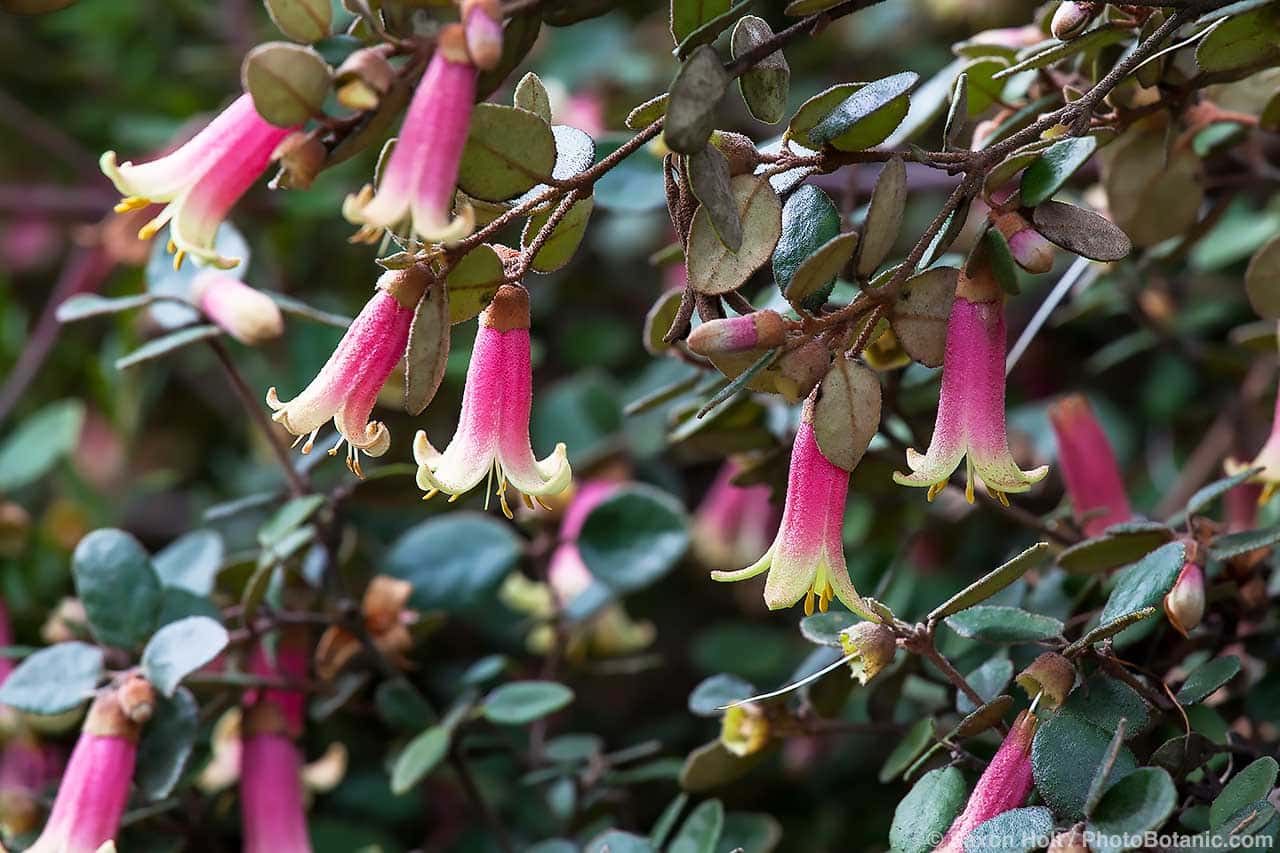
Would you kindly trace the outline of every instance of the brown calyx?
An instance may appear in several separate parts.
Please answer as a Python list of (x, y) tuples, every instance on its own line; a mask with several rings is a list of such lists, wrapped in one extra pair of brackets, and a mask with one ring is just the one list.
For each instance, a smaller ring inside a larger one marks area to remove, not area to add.
[(507, 284), (499, 287), (492, 301), (481, 316), (482, 326), (502, 332), (517, 329), (528, 329), (530, 325), (529, 298), (526, 290), (519, 285)]
[(415, 264), (403, 270), (389, 270), (380, 276), (376, 286), (391, 295), (402, 308), (414, 309), (428, 288), (435, 280), (435, 276), (425, 264)]
[(467, 49), (465, 31), (461, 24), (449, 24), (441, 29), (437, 38), (436, 51), (445, 59), (452, 63), (470, 65), (472, 64), (470, 55)]

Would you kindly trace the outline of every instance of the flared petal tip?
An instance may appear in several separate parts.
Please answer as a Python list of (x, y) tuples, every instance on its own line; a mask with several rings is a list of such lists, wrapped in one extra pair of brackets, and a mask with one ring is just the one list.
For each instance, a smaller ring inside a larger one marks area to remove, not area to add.
[(118, 191), (125, 195), (132, 194), (125, 184), (117, 158), (116, 152), (111, 149), (101, 154), (99, 164), (101, 172), (112, 181)]
[(719, 582), (733, 582), (750, 579), (770, 569), (775, 548), (771, 546), (755, 563), (742, 569), (732, 570), (715, 570), (710, 573), (712, 580)]
[(424, 222), (415, 216), (413, 228), (416, 235), (425, 242), (451, 245), (464, 239), (474, 231), (476, 222), (474, 207), (465, 200), (450, 219), (447, 213), (443, 218), (433, 216)]
[(549, 496), (559, 494), (569, 487), (572, 481), (572, 470), (567, 455), (567, 446), (562, 442), (557, 444), (552, 454), (537, 462), (537, 468), (543, 479), (543, 483), (520, 483), (512, 479), (512, 484), (521, 491), (531, 496)]
[(380, 421), (369, 421), (361, 434), (354, 434), (346, 436), (353, 447), (371, 457), (379, 457), (385, 454), (390, 447), (391, 439), (390, 432), (384, 423)]
[(424, 430), (419, 430), (415, 435), (413, 443), (413, 456), (416, 463), (420, 466), (430, 466), (438, 460), (441, 454), (432, 446)]
[(1027, 491), (1046, 477), (1050, 466), (1044, 465), (1023, 472), (1013, 464), (1003, 465), (996, 470), (987, 470), (979, 463), (975, 462), (975, 472), (988, 489), (1006, 493), (1021, 493)]

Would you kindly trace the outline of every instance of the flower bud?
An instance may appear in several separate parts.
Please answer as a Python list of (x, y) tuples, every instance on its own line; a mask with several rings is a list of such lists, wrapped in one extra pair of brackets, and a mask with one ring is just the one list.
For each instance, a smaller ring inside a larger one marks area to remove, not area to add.
[(735, 755), (744, 757), (758, 752), (766, 747), (770, 739), (770, 729), (769, 722), (762, 707), (752, 702), (728, 707), (722, 719), (721, 741), (725, 748)]
[(846, 656), (854, 656), (849, 659), (849, 665), (853, 676), (859, 680), (860, 684), (865, 685), (880, 671), (893, 662), (896, 651), (896, 640), (892, 632), (883, 625), (872, 622), (860, 622), (841, 631), (839, 637), (841, 645)]
[(700, 325), (691, 332), (687, 340), (689, 348), (695, 353), (706, 356), (733, 353), (756, 349), (767, 349), (780, 345), (785, 340), (785, 321), (777, 312), (766, 309), (741, 316), (723, 319), (711, 320)]
[(1037, 724), (1036, 716), (1024, 710), (1017, 719), (975, 786), (963, 811), (958, 815), (933, 853), (964, 853), (963, 841), (976, 827), (993, 817), (1023, 805), (1033, 786), (1033, 776), (1030, 753)]
[(210, 320), (237, 340), (248, 345), (254, 345), (280, 336), (283, 332), (283, 318), (278, 305), (263, 293), (221, 272), (207, 269), (198, 274), (192, 282), (192, 297)]
[(1067, 0), (1059, 5), (1051, 21), (1051, 31), (1054, 37), (1063, 41), (1071, 40), (1082, 34), (1097, 14), (1096, 4), (1092, 2), (1073, 2), (1073, 0)]
[(461, 14), (466, 37), (466, 47), (474, 65), (483, 70), (495, 69), (501, 58), (503, 47), (503, 31), (501, 11), (496, 0), (464, 0)]
[(1074, 685), (1075, 679), (1075, 669), (1069, 660), (1054, 652), (1046, 652), (1037, 658), (1016, 677), (1015, 681), (1033, 701), (1040, 695), (1040, 705), (1048, 710), (1061, 706)]
[(1050, 27), (1051, 34), (1056, 38), (1063, 41), (1071, 40), (1081, 35), (1100, 11), (1101, 4), (1087, 0), (1064, 0), (1058, 6), (1051, 20)]
[(117, 701), (125, 716), (134, 723), (141, 724), (147, 722), (151, 717), (155, 708), (155, 694), (152, 686), (147, 679), (140, 674), (135, 673), (126, 677), (117, 688)]
[(376, 107), (381, 96), (389, 90), (394, 80), (395, 72), (387, 59), (385, 46), (356, 50), (339, 66), (334, 77), (337, 98), (342, 105), (352, 109), (362, 110)]
[(302, 133), (294, 133), (281, 142), (272, 155), (272, 159), (280, 164), (282, 170), (269, 184), (272, 189), (292, 188), (305, 189), (310, 187), (315, 177), (323, 167), (328, 155), (327, 149), (314, 135)]
[(716, 131), (712, 136), (711, 142), (728, 159), (730, 175), (735, 176), (751, 173), (759, 163), (759, 153), (753, 141), (748, 137), (742, 134), (724, 131)]
[(1006, 211), (993, 216), (993, 222), (1004, 237), (1015, 261), (1024, 269), (1034, 274), (1045, 273), (1052, 269), (1054, 258), (1054, 247), (1017, 211)]
[(1169, 621), (1178, 632), (1185, 636), (1202, 622), (1205, 606), (1204, 572), (1196, 563), (1186, 562), (1171, 589), (1164, 599), (1164, 609)]

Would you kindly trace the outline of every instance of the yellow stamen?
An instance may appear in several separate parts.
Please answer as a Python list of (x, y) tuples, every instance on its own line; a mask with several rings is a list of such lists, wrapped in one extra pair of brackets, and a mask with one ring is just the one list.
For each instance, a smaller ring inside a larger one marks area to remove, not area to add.
[(509, 506), (506, 496), (507, 481), (504, 475), (500, 480), (497, 490), (497, 494), (499, 499), (501, 508), (505, 516), (510, 520), (514, 520), (514, 516)]
[(435, 496), (439, 493), (439, 489), (434, 488), (427, 492), (422, 499), (425, 501), (429, 500)]
[(806, 616), (811, 616), (814, 612), (814, 603), (815, 599), (813, 587), (810, 587), (805, 596), (804, 611)]
[(179, 271), (186, 256), (186, 251), (180, 249), (175, 253), (173, 263), (173, 268), (175, 271)]
[(999, 501), (1004, 507), (1010, 507), (1010, 502), (1006, 493), (998, 490), (989, 490)]
[(461, 496), (457, 494), (455, 494), (450, 496), (448, 502), (451, 503), (455, 502)]
[(149, 240), (163, 227), (163, 223), (157, 223), (154, 219), (140, 228), (137, 234), (139, 240)]
[(972, 505), (975, 501), (974, 482), (974, 469), (971, 457), (966, 455), (965, 459), (966, 463), (966, 483), (965, 494), (967, 502)]
[(520, 493), (521, 498), (523, 502), (527, 509), (531, 511), (534, 510), (534, 504), (528, 494)]
[(173, 239), (169, 239), (166, 246), (166, 250), (171, 254), (176, 253), (177, 249), (176, 244)]
[(1280, 487), (1280, 482), (1271, 481), (1267, 483), (1263, 489), (1258, 501), (1259, 506), (1267, 503)]
[(946, 485), (946, 481), (941, 481), (930, 486), (927, 492), (927, 501), (932, 502), (938, 494), (942, 492)]
[(821, 612), (827, 612), (833, 595), (833, 589), (829, 583), (824, 583), (819, 599), (819, 608)]
[(547, 511), (552, 511), (552, 507), (540, 496), (534, 496), (537, 504)]
[(148, 206), (152, 203), (149, 199), (137, 196), (130, 196), (124, 198), (112, 208), (115, 213), (124, 213), (144, 208)]

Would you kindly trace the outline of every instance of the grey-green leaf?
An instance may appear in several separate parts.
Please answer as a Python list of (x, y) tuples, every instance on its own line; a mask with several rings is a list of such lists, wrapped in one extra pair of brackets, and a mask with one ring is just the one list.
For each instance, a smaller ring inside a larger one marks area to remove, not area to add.
[[(741, 75), (738, 80), (740, 91), (748, 109), (755, 118), (768, 124), (776, 124), (785, 116), (789, 89), (790, 69), (784, 54), (780, 50), (772, 53)], [(732, 55), (735, 59), (772, 38), (774, 34), (766, 21), (754, 15), (741, 17), (735, 26), (731, 38)]]
[(320, 113), (331, 82), (331, 70), (319, 53), (309, 47), (283, 42), (270, 42), (256, 46), (246, 55), (241, 69), (242, 85), (253, 98), (255, 109), (268, 122), (283, 128), (299, 125)]
[(895, 809), (889, 836), (890, 850), (894, 853), (927, 853), (936, 847), (941, 837), (964, 805), (967, 791), (963, 776), (956, 767), (933, 769), (921, 777)]
[(447, 289), (443, 282), (433, 281), (417, 304), (410, 328), (405, 357), (404, 410), (411, 415), (419, 415), (424, 411), (434, 397), (444, 377), (449, 355), (451, 323)]
[(907, 198), (907, 176), (904, 161), (899, 157), (894, 157), (886, 163), (879, 176), (872, 194), (862, 233), (856, 272), (861, 276), (870, 276), (882, 263), (897, 240), (901, 226)]
[(221, 624), (205, 616), (190, 616), (165, 625), (151, 637), (144, 650), (141, 661), (142, 670), (154, 687), (167, 697), (172, 697), (181, 681), (188, 675), (216, 658), (229, 643), (229, 634)]
[(72, 568), (77, 594), (84, 606), (91, 631), (104, 644), (129, 649), (139, 645), (149, 637), (161, 604), (161, 585), (147, 553), (136, 539), (124, 531), (109, 528), (92, 531), (79, 542), (72, 556)]
[(573, 691), (564, 685), (548, 681), (516, 681), (498, 687), (485, 698), (481, 707), (482, 715), (490, 721), (502, 725), (525, 725), (562, 709), (572, 702), (574, 697)]
[(704, 45), (693, 52), (681, 67), (672, 83), (663, 134), (668, 146), (677, 153), (692, 154), (699, 152), (708, 141), (714, 127), (716, 109), (727, 87), (729, 79), (714, 48)]
[(57, 715), (71, 710), (91, 697), (97, 684), (104, 674), (103, 650), (89, 644), (78, 642), (64, 642), (38, 651), (25, 658), (13, 671), (0, 687), (0, 706), (7, 705), (22, 711), (39, 715)]
[(708, 143), (698, 153), (687, 156), (686, 160), (690, 184), (694, 194), (700, 203), (717, 235), (726, 248), (735, 253), (740, 250), (743, 236), (742, 224), (730, 183), (731, 178), (728, 160), (716, 147)]

